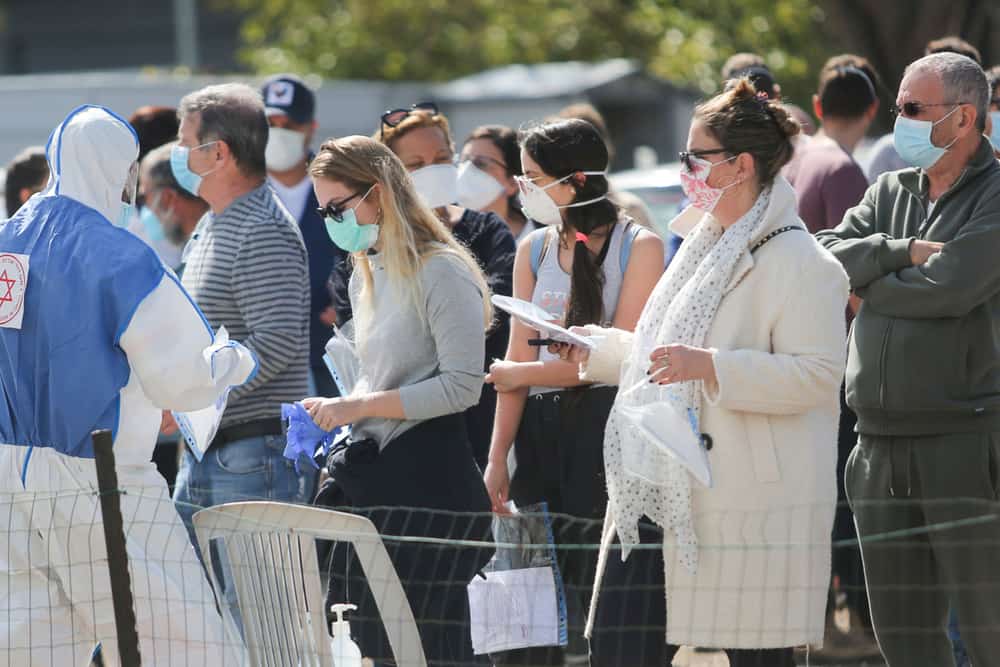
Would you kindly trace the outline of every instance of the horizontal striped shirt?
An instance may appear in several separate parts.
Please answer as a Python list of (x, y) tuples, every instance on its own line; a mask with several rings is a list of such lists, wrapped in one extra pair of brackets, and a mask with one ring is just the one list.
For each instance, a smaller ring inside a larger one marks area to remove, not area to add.
[(310, 298), (306, 250), (298, 226), (266, 183), (232, 202), (221, 214), (207, 213), (199, 223), (187, 248), (182, 283), (202, 310), (213, 330), (225, 325), (231, 339), (242, 343), (257, 356), (259, 367), (255, 379), (232, 391), (220, 427), (266, 418), (280, 418), (280, 403), (301, 400), (308, 392), (308, 355)]

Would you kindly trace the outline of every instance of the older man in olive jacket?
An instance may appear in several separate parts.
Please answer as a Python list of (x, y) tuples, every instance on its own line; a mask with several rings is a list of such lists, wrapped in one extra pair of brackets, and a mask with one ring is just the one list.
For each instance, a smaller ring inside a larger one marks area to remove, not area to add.
[(889, 667), (954, 665), (945, 629), (949, 606), (954, 607), (974, 665), (994, 664), (1000, 651), (1000, 524), (995, 519), (1000, 459), (1000, 184), (1000, 167), (983, 133), (989, 95), (985, 75), (975, 61), (946, 52), (922, 58), (908, 67), (897, 97), (896, 147), (913, 168), (882, 175), (836, 229), (820, 232), (818, 238), (844, 265), (856, 294), (864, 300), (850, 336), (846, 399), (858, 416), (859, 441), (846, 466), (846, 488), (858, 525), (874, 627)]

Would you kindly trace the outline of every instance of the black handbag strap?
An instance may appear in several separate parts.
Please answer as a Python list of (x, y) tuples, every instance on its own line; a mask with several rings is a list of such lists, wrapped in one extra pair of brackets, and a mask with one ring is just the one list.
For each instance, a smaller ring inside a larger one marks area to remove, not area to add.
[(769, 233), (754, 245), (750, 250), (751, 254), (753, 254), (768, 242), (777, 236), (786, 232), (796, 230), (807, 232), (805, 228), (798, 225), (791, 225), (779, 228)]

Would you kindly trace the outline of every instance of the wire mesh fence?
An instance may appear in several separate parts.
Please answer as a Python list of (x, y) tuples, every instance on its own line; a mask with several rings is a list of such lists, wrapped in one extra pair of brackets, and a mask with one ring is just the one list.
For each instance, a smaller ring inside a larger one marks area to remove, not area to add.
[[(93, 461), (80, 459), (87, 468), (70, 469), (71, 461), (34, 454), (27, 485), (37, 489), (43, 476), (57, 491), (7, 492), (8, 484), (0, 495), (0, 520), (6, 532), (0, 560), (0, 666), (81, 666), (90, 664), (94, 655), (103, 656), (103, 665), (134, 665), (134, 654), (119, 655), (117, 618), (128, 601), (115, 598), (112, 578), (122, 577), (121, 566), (110, 567), (101, 510), (101, 495), (93, 475)], [(239, 640), (226, 637), (214, 595), (163, 483), (159, 487), (123, 485), (116, 490), (120, 505), (141, 665), (240, 665), (242, 650)]]
[[(997, 502), (941, 500), (953, 508), (952, 520), (864, 535), (865, 560), (895, 564), (896, 578), (884, 573), (879, 581), (839, 583), (827, 602), (835, 553), (859, 555), (855, 540), (829, 541), (830, 508), (796, 508), (816, 521), (800, 534), (788, 534), (791, 512), (721, 511), (711, 518), (718, 531), (699, 534), (699, 566), (697, 578), (675, 563), (671, 540), (652, 524), (641, 525), (642, 541), (623, 564), (618, 544), (610, 540), (589, 643), (584, 637), (602, 538), (602, 522), (542, 513), (522, 516), (544, 520), (548, 532), (498, 532), (494, 516), (411, 508), (323, 508), (267, 502), (234, 503), (196, 513), (195, 528), (210, 566), (202, 567), (166, 489), (125, 485), (118, 488), (141, 665), (331, 665), (339, 648), (331, 645), (331, 605), (349, 602), (358, 608), (345, 614), (353, 641), (375, 665), (725, 665), (725, 654), (695, 649), (699, 646), (796, 646), (818, 626), (830, 650), (832, 633), (855, 633), (868, 643), (824, 655), (817, 645), (795, 651), (799, 664), (880, 665), (865, 606), (843, 600), (881, 599), (880, 637), (923, 644), (944, 642), (949, 611), (959, 611), (960, 633), (980, 643), (997, 642), (1000, 632), (987, 609), (997, 598), (993, 536), (1000, 512)], [(86, 665), (100, 644), (105, 665), (139, 664), (119, 653), (120, 617), (105, 538), (100, 491), (80, 467), (77, 487), (66, 488), (67, 470), (58, 470), (61, 491), (0, 493), (0, 516), (7, 538), (0, 570), (0, 665)], [(918, 577), (913, 558), (936, 548), (939, 559), (960, 553), (970, 576)], [(883, 511), (914, 511), (928, 502), (901, 499), (868, 504)], [(529, 575), (501, 559), (513, 553), (528, 554), (524, 561), (539, 571)], [(981, 617), (961, 618), (972, 596), (986, 609)], [(675, 635), (687, 646), (678, 652), (665, 641)], [(533, 562), (531, 552), (556, 556)]]

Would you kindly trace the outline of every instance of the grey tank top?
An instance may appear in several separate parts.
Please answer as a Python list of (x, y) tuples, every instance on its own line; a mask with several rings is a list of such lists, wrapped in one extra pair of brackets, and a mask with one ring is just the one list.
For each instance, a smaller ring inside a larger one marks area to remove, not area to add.
[[(529, 235), (529, 239), (535, 234), (545, 234), (543, 257), (538, 268), (532, 302), (548, 312), (552, 320), (562, 325), (565, 321), (571, 285), (571, 276), (559, 264), (558, 239), (554, 228), (542, 228)], [(609, 247), (602, 265), (604, 276), (603, 301), (604, 321), (599, 323), (604, 326), (610, 326), (614, 319), (620, 294), (625, 267), (621, 267), (621, 248), (627, 223), (621, 220), (614, 226)], [(554, 391), (560, 391), (565, 388), (541, 387), (531, 387), (528, 394), (532, 395)], [(539, 349), (539, 361), (547, 361), (559, 358), (544, 347)]]

